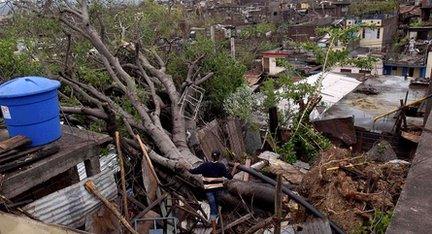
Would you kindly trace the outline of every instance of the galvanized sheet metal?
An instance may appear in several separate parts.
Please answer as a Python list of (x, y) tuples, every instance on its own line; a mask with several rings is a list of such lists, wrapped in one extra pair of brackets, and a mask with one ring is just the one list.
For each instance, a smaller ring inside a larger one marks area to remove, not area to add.
[[(84, 183), (89, 179), (86, 179), (78, 183), (53, 193), (29, 204), (23, 208), (23, 209), (44, 222), (58, 224), (76, 228), (80, 226), (84, 225), (86, 216), (99, 208), (101, 205), (99, 200), (85, 190)], [(93, 180), (97, 188), (103, 196), (113, 200), (117, 195), (117, 188), (112, 170), (105, 170), (97, 175), (89, 178)]]

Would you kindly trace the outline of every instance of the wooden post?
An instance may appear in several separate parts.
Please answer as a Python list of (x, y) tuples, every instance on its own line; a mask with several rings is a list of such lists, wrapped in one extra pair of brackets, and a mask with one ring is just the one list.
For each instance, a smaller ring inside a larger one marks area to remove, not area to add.
[(275, 219), (274, 232), (275, 234), (279, 234), (281, 233), (281, 229), (282, 209), (282, 176), (283, 175), (279, 174), (277, 176), (277, 181), (275, 199)]
[(99, 153), (100, 149), (99, 147), (95, 147), (90, 150), (86, 153), (90, 155), (89, 156), (87, 160), (84, 160), (85, 169), (86, 171), (87, 177), (90, 177), (96, 175), (101, 172), (100, 167)]
[(95, 186), (95, 185), (92, 180), (88, 180), (84, 185), (87, 191), (92, 194), (100, 200), (108, 209), (111, 213), (117, 217), (117, 218), (127, 230), (134, 234), (140, 234), (136, 231), (135, 231), (128, 221), (127, 221), (115, 207), (115, 206), (100, 193)]
[(125, 172), (123, 155), (122, 154), (120, 139), (120, 135), (118, 131), (116, 131), (115, 134), (115, 139), (117, 151), (117, 155), (118, 157), (120, 170), (121, 178), (121, 185), (123, 197), (123, 209), (125, 218), (129, 223), (130, 219), (128, 209), (128, 205), (126, 187)]

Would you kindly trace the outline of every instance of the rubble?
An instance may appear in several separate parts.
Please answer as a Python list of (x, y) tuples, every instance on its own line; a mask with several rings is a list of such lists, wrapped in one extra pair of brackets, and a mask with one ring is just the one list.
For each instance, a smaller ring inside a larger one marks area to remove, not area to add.
[(333, 148), (322, 153), (310, 170), (304, 177), (300, 186), (300, 194), (304, 195), (307, 199), (319, 209), (328, 214), (330, 219), (335, 220), (344, 230), (353, 231), (362, 225), (364, 221), (371, 218), (375, 210), (387, 211), (393, 208), (400, 194), (409, 166), (402, 164), (393, 164), (375, 162), (367, 160), (366, 155), (354, 156), (347, 150), (337, 148)]

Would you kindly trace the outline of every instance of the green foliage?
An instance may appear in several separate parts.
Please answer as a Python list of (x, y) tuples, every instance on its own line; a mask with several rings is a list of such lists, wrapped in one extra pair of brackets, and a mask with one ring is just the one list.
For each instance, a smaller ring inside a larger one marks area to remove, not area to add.
[(211, 72), (215, 73), (212, 78), (204, 83), (203, 86), (206, 90), (205, 100), (211, 104), (210, 108), (214, 110), (222, 110), (224, 101), (228, 96), (230, 94), (236, 91), (236, 89), (244, 83), (243, 77), (246, 70), (246, 67), (231, 57), (230, 54), (214, 45), (212, 41), (207, 38), (199, 37), (195, 42), (189, 42), (181, 53), (171, 54), (170, 61), (167, 66), (168, 73), (172, 74), (177, 84), (181, 84), (187, 76), (187, 63), (195, 60), (200, 56), (205, 55), (200, 64), (200, 73), (205, 74)]
[(269, 79), (264, 82), (261, 89), (262, 89), (262, 91), (265, 96), (264, 102), (263, 104), (266, 109), (273, 107), (277, 105), (280, 99), (279, 95), (275, 92), (275, 82), (273, 79)]
[(412, 27), (419, 27), (423, 25), (422, 21), (420, 19), (416, 19), (418, 20), (415, 20), (411, 22), (410, 22), (409, 26)]
[(18, 76), (33, 75), (42, 75), (42, 66), (37, 60), (32, 58), (27, 52), (19, 53), (14, 53), (16, 49), (16, 45), (17, 45), (15, 40), (11, 38), (5, 39), (0, 39), (0, 77), (7, 79)]
[(111, 82), (111, 78), (108, 74), (108, 73), (99, 69), (94, 69), (89, 67), (89, 66), (84, 65), (77, 67), (77, 71), (80, 77), (80, 79), (86, 83), (90, 83), (91, 84), (97, 88), (102, 89), (107, 87)]
[[(184, 16), (180, 8), (172, 8), (170, 9), (153, 1), (147, 0), (134, 7), (127, 7), (120, 5), (116, 7), (111, 6), (115, 3), (106, 4), (102, 4), (97, 1), (94, 1), (90, 8), (91, 14), (98, 15), (102, 18), (107, 31), (114, 36), (114, 44), (119, 43), (123, 40), (130, 41), (136, 41), (140, 40), (146, 46), (153, 46), (156, 40), (160, 38), (167, 39), (183, 35), (180, 25)], [(99, 25), (100, 23), (96, 19), (93, 25)]]
[[(321, 28), (317, 29), (318, 34), (322, 36), (327, 35), (330, 37), (330, 46), (323, 48), (319, 46), (315, 43), (308, 42), (302, 43), (299, 46), (304, 49), (313, 53), (315, 56), (319, 64), (325, 64), (326, 70), (327, 71), (332, 67), (337, 64), (347, 63), (351, 59), (349, 56), (349, 52), (346, 47), (351, 43), (359, 38), (358, 35), (358, 30), (362, 27), (359, 25), (355, 26), (343, 28), (337, 27), (331, 27)], [(335, 44), (339, 44), (343, 45), (341, 48), (335, 49)]]
[(362, 226), (357, 230), (356, 229), (354, 233), (363, 234), (369, 233), (380, 234), (384, 234), (386, 231), (391, 222), (392, 216), (393, 218), (393, 213), (390, 211), (384, 212), (379, 210), (375, 210), (374, 214), (371, 220), (366, 223), (366, 224)]
[(224, 102), (224, 109), (229, 115), (238, 117), (242, 120), (248, 123), (251, 123), (253, 109), (256, 104), (256, 101), (254, 97), (251, 89), (245, 85), (241, 85), (243, 86), (238, 87), (236, 91), (228, 96)]
[(364, 1), (358, 1), (351, 3), (350, 7), (349, 8), (349, 13), (352, 15), (357, 16), (361, 16), (371, 14), (389, 13), (393, 13), (397, 10), (399, 5), (398, 1), (394, 0), (368, 0)]
[(378, 61), (378, 59), (374, 57), (368, 56), (366, 57), (348, 58), (341, 62), (342, 64), (347, 65), (352, 65), (360, 68), (365, 70), (369, 70), (373, 69), (374, 64)]

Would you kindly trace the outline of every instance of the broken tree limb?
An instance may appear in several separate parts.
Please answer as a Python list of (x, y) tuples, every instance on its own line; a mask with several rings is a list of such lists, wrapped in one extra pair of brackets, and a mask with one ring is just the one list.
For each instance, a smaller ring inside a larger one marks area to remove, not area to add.
[(128, 209), (127, 195), (126, 188), (125, 170), (124, 165), (124, 161), (121, 148), (120, 139), (120, 135), (118, 131), (116, 131), (115, 134), (115, 138), (116, 146), (118, 154), (117, 154), (119, 162), (120, 171), (121, 177), (121, 183), (122, 193), (124, 194), (123, 199), (123, 207), (125, 219), (128, 221), (130, 220)]
[[(328, 219), (328, 218), (302, 197), (288, 188), (285, 184), (281, 190), (296, 202), (304, 207), (314, 215), (319, 218)], [(260, 179), (265, 182), (270, 184), (274, 186), (278, 183), (274, 180), (254, 170), (240, 165), (238, 169), (246, 172)], [(330, 225), (335, 232), (341, 234), (345, 233), (344, 231), (333, 222), (329, 220)], [(234, 163), (229, 162), (230, 166), (234, 166)]]
[(92, 194), (96, 197), (115, 215), (125, 228), (129, 231), (134, 234), (140, 234), (136, 231), (135, 231), (128, 221), (122, 216), (120, 212), (116, 209), (112, 203), (108, 200), (99, 192), (95, 186), (95, 185), (92, 180), (88, 180), (84, 185), (87, 191)]

